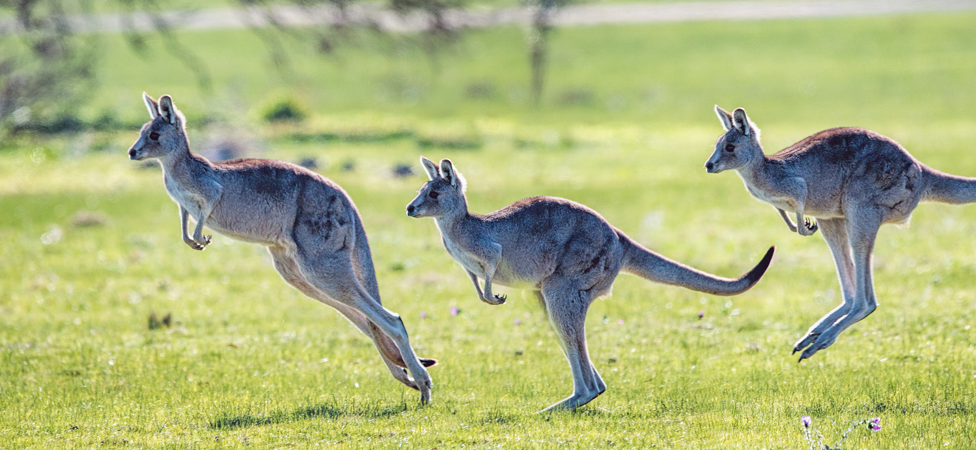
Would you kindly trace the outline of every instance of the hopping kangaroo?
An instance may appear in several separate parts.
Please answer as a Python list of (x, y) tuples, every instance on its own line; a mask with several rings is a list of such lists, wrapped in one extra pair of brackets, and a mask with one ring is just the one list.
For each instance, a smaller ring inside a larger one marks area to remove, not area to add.
[[(589, 305), (597, 298), (610, 292), (613, 282), (620, 271), (631, 273), (649, 280), (718, 295), (736, 295), (749, 289), (763, 276), (775, 250), (770, 248), (759, 264), (743, 277), (736, 279), (720, 278), (677, 263), (648, 250), (611, 225), (596, 212), (578, 203), (554, 197), (536, 197), (524, 199), (500, 210), (486, 215), (469, 214), (467, 205), (464, 179), (446, 158), (439, 165), (421, 156), (421, 162), (430, 180), (421, 187), (418, 196), (406, 207), (409, 217), (433, 217), (448, 253), (463, 266), (474, 285), (481, 300), (492, 305), (505, 303), (506, 296), (492, 294), (492, 283), (532, 289), (549, 317), (571, 368), (573, 380), (573, 395), (550, 406), (546, 410), (574, 409), (587, 403), (605, 391), (606, 385), (588, 357), (584, 323)], [(484, 279), (484, 291), (478, 284), (478, 278)]]
[[(430, 396), (431, 380), (425, 368), (437, 362), (431, 359), (418, 359), (410, 345), (407, 332), (400, 317), (382, 307), (370, 251), (361, 219), (353, 202), (337, 184), (314, 172), (286, 162), (257, 159), (241, 159), (214, 163), (190, 152), (184, 117), (176, 108), (170, 96), (165, 95), (157, 102), (144, 93), (143, 98), (152, 120), (144, 125), (137, 140), (128, 151), (131, 160), (156, 159), (162, 164), (165, 189), (179, 206), (183, 241), (193, 249), (202, 250), (210, 243), (210, 237), (202, 235), (203, 225), (234, 238), (267, 246), (276, 270), (285, 281), (306, 295), (336, 309), (373, 341), (394, 378), (421, 393), (421, 402), (426, 403)], [(191, 237), (188, 233), (187, 222), (189, 215), (197, 222)]]
[(794, 346), (793, 352), (802, 351), (799, 362), (830, 346), (841, 332), (872, 313), (877, 307), (872, 278), (872, 254), (878, 229), (884, 223), (906, 223), (920, 200), (959, 204), (976, 201), (976, 179), (949, 175), (930, 168), (915, 159), (895, 141), (874, 132), (859, 128), (835, 128), (816, 133), (769, 157), (764, 155), (760, 142), (760, 132), (741, 107), (730, 114), (717, 106), (715, 110), (726, 132), (718, 139), (713, 153), (704, 166), (710, 174), (733, 169), (740, 175), (751, 195), (777, 209), (791, 231), (807, 237), (820, 230), (832, 253), (840, 281), (843, 303), (817, 321)]

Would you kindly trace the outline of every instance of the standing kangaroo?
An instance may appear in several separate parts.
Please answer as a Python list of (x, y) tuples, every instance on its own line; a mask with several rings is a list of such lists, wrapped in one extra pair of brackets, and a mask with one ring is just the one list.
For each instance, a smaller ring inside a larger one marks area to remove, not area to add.
[[(421, 162), (429, 178), (406, 209), (409, 217), (433, 217), (448, 253), (464, 267), (482, 301), (492, 305), (504, 304), (506, 296), (492, 294), (492, 284), (529, 288), (534, 291), (556, 332), (570, 366), (573, 378), (573, 395), (550, 406), (545, 410), (571, 410), (586, 404), (605, 391), (606, 385), (588, 357), (584, 323), (589, 305), (597, 298), (610, 292), (614, 280), (621, 270), (654, 281), (718, 295), (736, 295), (749, 289), (763, 276), (775, 251), (771, 247), (759, 264), (743, 277), (734, 280), (714, 276), (670, 260), (648, 250), (611, 225), (596, 212), (578, 203), (554, 197), (536, 197), (524, 199), (498, 211), (484, 215), (469, 214), (465, 193), (465, 181), (448, 159), (442, 160), (439, 167), (429, 159), (421, 157)], [(478, 285), (478, 278), (484, 279), (484, 290)]]
[[(760, 130), (752, 123), (743, 109), (738, 107), (732, 115), (715, 105), (715, 110), (725, 130), (704, 168), (710, 173), (736, 169), (751, 196), (775, 206), (791, 231), (808, 237), (820, 229), (831, 251), (837, 270), (844, 302), (817, 321), (794, 346), (793, 352), (802, 351), (799, 362), (830, 346), (841, 332), (872, 313), (877, 307), (872, 278), (872, 253), (878, 229), (884, 223), (906, 223), (920, 200), (958, 204), (976, 201), (976, 179), (953, 176), (925, 166), (892, 139), (862, 128), (835, 128), (816, 133), (769, 157), (764, 154), (760, 142)], [(790, 218), (791, 213), (795, 215), (796, 224)]]
[[(371, 337), (394, 378), (421, 393), (421, 403), (429, 402), (431, 379), (424, 367), (436, 364), (432, 359), (418, 359), (410, 345), (407, 332), (400, 317), (382, 307), (370, 251), (361, 219), (353, 202), (338, 184), (314, 172), (286, 162), (257, 159), (241, 159), (214, 163), (190, 152), (184, 117), (176, 108), (170, 96), (165, 95), (157, 102), (143, 92), (143, 98), (152, 120), (144, 125), (137, 140), (128, 151), (131, 160), (156, 159), (162, 164), (165, 188), (180, 210), (182, 238), (192, 249), (203, 250), (210, 242), (210, 236), (201, 235), (204, 225), (233, 238), (266, 245), (273, 259), (274, 267), (285, 281), (306, 295), (336, 309), (365, 334)], [(192, 237), (188, 235), (187, 220), (191, 215), (197, 223)]]

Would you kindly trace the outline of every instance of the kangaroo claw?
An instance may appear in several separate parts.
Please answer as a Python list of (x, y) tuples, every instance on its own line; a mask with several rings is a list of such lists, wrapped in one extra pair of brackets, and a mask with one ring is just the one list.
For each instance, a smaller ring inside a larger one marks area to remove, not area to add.
[(792, 353), (793, 354), (804, 349), (816, 340), (820, 333), (816, 334), (808, 334), (795, 343)]
[(200, 241), (191, 238), (191, 239), (184, 241), (193, 249), (202, 251), (208, 245), (212, 242), (211, 236), (207, 235), (202, 237)]
[(815, 232), (818, 228), (817, 222), (808, 220), (805, 224), (808, 230), (812, 232)]
[[(801, 353), (801, 355), (798, 360), (798, 363), (803, 361), (804, 359), (808, 359), (814, 355), (817, 351), (823, 349), (815, 345), (809, 347)], [(825, 348), (827, 347), (822, 347)]]
[(797, 230), (800, 235), (807, 236), (813, 235), (818, 229), (816, 221), (805, 217), (804, 223), (797, 225), (798, 230)]
[(484, 302), (494, 306), (501, 305), (505, 303), (507, 299), (507, 295), (494, 295), (490, 297), (486, 297), (482, 299)]

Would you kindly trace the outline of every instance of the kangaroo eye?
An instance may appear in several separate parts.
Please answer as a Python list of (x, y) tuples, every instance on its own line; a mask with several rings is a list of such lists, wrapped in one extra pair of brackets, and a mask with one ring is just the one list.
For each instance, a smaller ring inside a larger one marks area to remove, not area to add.
[(428, 194), (428, 196), (432, 199), (437, 199), (439, 195), (439, 193), (435, 191), (430, 191)]
[(151, 140), (158, 140), (159, 136), (159, 134), (155, 132), (151, 132), (149, 136)]
[(725, 150), (728, 152), (733, 152), (735, 148), (736, 147), (732, 144), (728, 144), (725, 146)]

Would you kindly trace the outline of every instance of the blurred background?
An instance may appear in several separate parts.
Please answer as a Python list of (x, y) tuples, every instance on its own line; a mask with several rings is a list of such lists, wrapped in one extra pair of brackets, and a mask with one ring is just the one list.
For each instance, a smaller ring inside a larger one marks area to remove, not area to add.
[(572, 140), (568, 127), (594, 122), (640, 126), (712, 125), (711, 105), (744, 106), (772, 125), (789, 124), (800, 116), (819, 127), (918, 120), (922, 118), (961, 119), (973, 103), (971, 10), (973, 1), (922, 2), (846, 1), (659, 2), (639, 3), (556, 0), (462, 0), (320, 1), (160, 2), (153, 0), (24, 0), (0, 4), (0, 128), (7, 139), (19, 133), (55, 134), (131, 130), (144, 119), (137, 100), (140, 93), (171, 94), (188, 116), (191, 128), (272, 123), (304, 124), (303, 133), (343, 135), (323, 122), (350, 118), (359, 133), (439, 139), (461, 146), (479, 146), (499, 131), (480, 122), (557, 129), (564, 144)]

